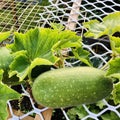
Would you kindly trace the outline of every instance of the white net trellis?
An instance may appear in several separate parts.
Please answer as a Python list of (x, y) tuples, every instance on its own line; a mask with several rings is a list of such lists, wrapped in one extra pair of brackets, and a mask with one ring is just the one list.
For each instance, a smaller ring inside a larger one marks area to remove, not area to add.
[[(49, 5), (45, 6), (41, 6), (38, 2), (30, 0), (0, 0), (0, 31), (6, 31), (11, 29), (12, 28), (16, 29), (17, 31), (26, 32), (28, 29), (33, 28), (36, 26), (47, 27), (49, 27), (50, 23), (51, 22), (55, 22), (60, 23), (66, 26), (67, 29), (70, 29), (76, 31), (80, 36), (83, 32), (83, 27), (81, 23), (85, 22), (83, 21), (88, 21), (92, 19), (97, 19), (101, 21), (103, 17), (112, 12), (116, 11), (120, 11), (120, 0), (50, 0), (50, 1)], [(91, 43), (85, 39), (87, 42), (83, 43), (84, 48), (91, 52), (91, 58), (90, 56), (91, 61), (95, 61), (97, 62), (97, 66), (95, 67), (101, 68), (110, 58), (111, 51), (109, 46), (109, 42), (105, 40), (106, 41), (99, 41), (92, 43)], [(21, 84), (22, 93), (24, 97), (25, 95), (29, 100), (32, 109), (25, 113), (19, 116), (15, 114), (12, 108), (11, 102), (9, 101), (8, 100), (8, 104), (11, 116), (8, 120), (21, 120), (26, 118), (30, 115), (35, 116), (36, 113), (40, 116), (41, 120), (45, 120), (44, 119), (42, 115), (42, 112), (47, 110), (49, 108), (42, 108), (40, 109), (36, 107), (29, 94)], [(89, 120), (89, 117), (90, 118), (94, 120), (99, 120), (99, 117), (108, 111), (111, 111), (115, 113), (118, 117), (120, 120), (120, 105), (114, 106), (109, 103), (104, 99), (103, 101), (104, 107), (105, 108), (98, 112), (98, 113), (91, 111), (87, 105), (82, 105), (85, 110), (88, 114), (81, 119), (84, 120)], [(70, 60), (72, 61), (65, 61), (66, 66), (75, 66), (80, 64), (80, 61), (74, 61)], [(70, 120), (65, 110), (61, 108), (61, 110), (66, 120)], [(115, 119), (110, 119), (113, 120)]]

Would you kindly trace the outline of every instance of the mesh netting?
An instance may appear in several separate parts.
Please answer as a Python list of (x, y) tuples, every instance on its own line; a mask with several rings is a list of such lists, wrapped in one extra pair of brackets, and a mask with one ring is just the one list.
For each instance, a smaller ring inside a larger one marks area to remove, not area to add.
[[(11, 29), (15, 29), (17, 31), (22, 32), (26, 32), (28, 29), (33, 28), (36, 26), (44, 27), (48, 27), (50, 26), (50, 22), (55, 22), (60, 23), (66, 26), (66, 29), (68, 29), (76, 31), (79, 35), (83, 35), (84, 28), (82, 25), (83, 22), (88, 21), (92, 19), (97, 19), (101, 21), (103, 17), (112, 12), (120, 10), (120, 0), (67, 0), (50, 0), (50, 1), (49, 5), (45, 6), (41, 6), (38, 2), (30, 0), (21, 0), (23, 1), (15, 0), (17, 1), (11, 0), (0, 0), (0, 31), (6, 31)], [(84, 48), (91, 52), (91, 56), (90, 58), (92, 62), (93, 60), (93, 65), (96, 67), (100, 68), (105, 64), (106, 64), (109, 59), (112, 52), (110, 49), (109, 45), (109, 41), (100, 41), (94, 42), (94, 43), (85, 39), (84, 38), (83, 44)], [(41, 120), (44, 120), (42, 113), (44, 111), (48, 110), (48, 108), (38, 108), (25, 88), (21, 85), (22, 92), (23, 96), (27, 97), (29, 104), (30, 105), (27, 105), (32, 107), (27, 111), (20, 115), (15, 114), (15, 113), (12, 108), (13, 108), (11, 101), (8, 101), (8, 104), (10, 112), (10, 120), (29, 119), (26, 117), (31, 116), (35, 116), (37, 113)], [(82, 105), (87, 114), (87, 115), (82, 118), (82, 120), (89, 120), (89, 118), (94, 119), (92, 120), (97, 120), (101, 119), (100, 116), (107, 112), (111, 111), (115, 113), (118, 117), (118, 119), (120, 118), (120, 114), (119, 109), (120, 109), (120, 105), (116, 105), (116, 106), (107, 102), (107, 100), (103, 100), (104, 108), (97, 112), (97, 113), (90, 110), (88, 106), (86, 105)], [(69, 61), (65, 61), (65, 65), (68, 66), (78, 66), (80, 65), (80, 61), (76, 60), (72, 61), (73, 60)], [(61, 109), (63, 116), (64, 114), (64, 119), (68, 120), (70, 119), (67, 114), (66, 109)]]

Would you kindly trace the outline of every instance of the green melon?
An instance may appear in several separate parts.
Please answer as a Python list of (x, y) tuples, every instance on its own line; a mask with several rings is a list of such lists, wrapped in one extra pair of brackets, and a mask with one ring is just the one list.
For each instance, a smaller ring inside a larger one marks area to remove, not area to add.
[(82, 104), (89, 104), (94, 103), (100, 100), (101, 100), (110, 94), (113, 88), (113, 84), (111, 79), (105, 77), (105, 72), (99, 69), (91, 67), (75, 67), (71, 68), (63, 68), (49, 71), (44, 73), (37, 77), (34, 83), (33, 84), (32, 90), (33, 96), (37, 103), (47, 107), (54, 108), (59, 108), (63, 107), (63, 108), (72, 106), (76, 106)]

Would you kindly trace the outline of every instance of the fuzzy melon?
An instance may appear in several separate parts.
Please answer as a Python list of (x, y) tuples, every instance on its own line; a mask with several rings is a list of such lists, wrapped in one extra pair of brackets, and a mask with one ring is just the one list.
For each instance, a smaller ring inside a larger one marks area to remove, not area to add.
[(94, 103), (104, 98), (110, 94), (113, 88), (113, 84), (111, 79), (107, 78), (104, 76), (105, 72), (96, 68), (90, 67), (75, 67), (71, 68), (63, 68), (49, 71), (44, 73), (37, 77), (34, 83), (33, 84), (32, 90), (33, 96), (37, 103), (47, 107), (54, 108), (59, 108), (63, 107), (63, 108), (67, 107), (74, 106), (82, 104), (89, 104)]

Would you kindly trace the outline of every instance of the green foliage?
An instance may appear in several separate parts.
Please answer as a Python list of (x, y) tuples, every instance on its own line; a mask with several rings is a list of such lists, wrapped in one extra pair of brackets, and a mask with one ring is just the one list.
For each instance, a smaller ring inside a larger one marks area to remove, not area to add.
[(80, 106), (74, 107), (68, 110), (67, 114), (70, 119), (71, 120), (76, 120), (76, 118), (77, 118), (81, 119), (87, 115), (88, 115), (83, 106), (82, 105)]
[[(38, 71), (37, 76), (40, 73), (43, 66), (54, 66), (59, 68), (58, 64), (61, 64), (60, 61), (64, 62), (64, 59), (76, 58), (88, 65), (91, 66), (89, 59), (89, 52), (88, 52), (82, 48), (82, 41), (81, 37), (77, 36), (76, 33), (68, 30), (64, 30), (64, 28), (62, 25), (54, 23), (55, 24), (51, 23), (51, 27), (54, 29), (44, 28), (38, 28), (32, 29), (23, 34), (21, 33), (15, 32), (14, 35), (14, 43), (11, 44), (6, 47), (1, 47), (0, 50), (0, 86), (0, 119), (2, 120), (6, 119), (7, 115), (7, 109), (3, 111), (3, 108), (7, 108), (6, 102), (11, 99), (19, 99), (20, 96), (22, 96), (8, 86), (10, 85), (17, 84), (21, 84), (21, 82), (26, 82), (26, 77), (29, 81), (33, 82), (34, 80), (33, 76), (38, 77), (34, 75), (31, 74), (36, 72), (32, 71), (36, 69), (40, 71), (39, 73)], [(114, 86), (114, 89), (112, 93), (112, 97), (113, 101), (116, 105), (120, 103), (120, 81), (119, 83), (120, 75), (120, 37), (113, 35), (117, 32), (120, 32), (120, 12), (115, 12), (103, 18), (102, 22), (101, 22), (97, 20), (92, 20), (88, 22), (85, 22), (84, 25), (88, 30), (84, 35), (87, 37), (91, 37), (98, 38), (107, 35), (110, 39), (111, 48), (113, 52), (112, 55), (112, 59), (108, 62), (109, 66), (109, 68), (105, 74), (109, 77), (113, 77), (119, 80), (118, 81)], [(68, 111), (68, 114), (71, 119), (72, 120), (76, 119), (76, 115), (79, 119), (81, 119), (88, 114), (87, 113), (82, 106), (78, 106)], [(118, 120), (119, 118), (113, 112), (109, 112), (103, 115), (102, 114), (102, 119), (105, 120), (113, 119)], [(94, 106), (95, 107), (88, 106), (90, 107), (92, 111), (96, 112), (96, 106), (101, 110), (105, 106), (103, 102), (99, 102), (92, 106)], [(3, 32), (5, 33), (0, 33), (0, 42), (1, 42), (6, 39), (10, 36), (10, 32)], [(62, 53), (63, 50), (69, 48), (72, 50), (72, 56), (64, 56)], [(42, 1), (41, 5), (45, 5), (49, 4), (48, 1)], [(61, 67), (64, 67), (63, 63)], [(47, 69), (50, 67), (46, 67)]]
[[(32, 29), (26, 32), (25, 34), (19, 33), (18, 32), (14, 33), (15, 37), (14, 42), (13, 44), (7, 45), (7, 49), (8, 47), (11, 51), (14, 57), (14, 59), (10, 65), (10, 71), (9, 73), (10, 77), (11, 77), (16, 74), (20, 79), (20, 81), (24, 80), (27, 76), (31, 79), (31, 75), (30, 74), (33, 68), (34, 67), (30, 67), (31, 65), (35, 67), (35, 66), (44, 64), (49, 65), (53, 65), (58, 62), (61, 58), (61, 55), (62, 49), (69, 48), (80, 49), (85, 52), (80, 55), (79, 53), (75, 52), (74, 52), (76, 56), (77, 53), (78, 59), (79, 59), (83, 62), (89, 65), (90, 65), (88, 55), (90, 54), (84, 50), (83, 50), (81, 42), (79, 41), (82, 39), (73, 32), (68, 30), (62, 31), (57, 26), (56, 28), (54, 27), (56, 29), (42, 28), (38, 28)], [(36, 57), (38, 62), (36, 62)], [(84, 57), (83, 55), (84, 53)], [(88, 54), (85, 54), (86, 53)]]
[[(120, 104), (120, 12), (115, 12), (113, 13), (112, 13), (103, 18), (102, 22), (101, 22), (97, 20), (91, 20), (83, 24), (86, 29), (87, 27), (87, 31), (84, 35), (85, 37), (102, 38), (102, 36), (107, 35), (110, 40), (110, 42), (112, 53), (111, 55), (112, 57), (105, 66), (108, 65), (108, 68), (106, 72), (106, 76), (111, 78), (115, 78), (113, 79), (114, 84), (114, 88), (110, 97), (108, 98), (107, 99), (108, 102), (112, 101), (111, 104), (112, 105), (116, 104)], [(104, 113), (101, 117), (102, 120), (118, 120), (119, 118), (114, 112), (110, 111)], [(93, 105), (90, 105), (90, 108), (89, 108), (92, 112), (97, 109), (101, 111), (103, 108), (104, 110), (105, 104), (101, 101)], [(76, 115), (78, 115), (78, 113), (84, 113), (84, 110), (82, 110), (76, 111), (77, 107), (75, 108), (72, 109), (74, 110), (68, 111), (68, 115), (74, 119), (72, 120), (74, 120)], [(93, 107), (91, 109), (91, 106), (95, 106)], [(116, 35), (117, 32), (117, 37)], [(96, 108), (97, 107), (99, 108)]]
[[(25, 34), (16, 32), (13, 34), (14, 42), (5, 46), (6, 47), (0, 47), (0, 107), (0, 120), (5, 120), (7, 116), (7, 104), (6, 104), (8, 100), (17, 99), (21, 96), (21, 95), (14, 90), (9, 87), (9, 86), (16, 85), (23, 83), (29, 82), (31, 86), (35, 78), (36, 77), (43, 72), (50, 70), (51, 66), (60, 68), (59, 67), (60, 61), (64, 61), (65, 59), (69, 59), (69, 54), (68, 56), (64, 56), (62, 52), (63, 52), (63, 49), (67, 49), (69, 48), (71, 49), (84, 51), (81, 55), (79, 51), (74, 52), (72, 57), (75, 58), (76, 54), (80, 60), (88, 65), (92, 65), (89, 62), (88, 54), (82, 47), (81, 37), (77, 36), (76, 33), (68, 30), (64, 30), (64, 28), (62, 25), (54, 23), (55, 24), (52, 24), (53, 29), (47, 28), (37, 28), (28, 30)], [(0, 42), (1, 42), (6, 39), (10, 36), (10, 32), (3, 32), (5, 33), (0, 33)], [(65, 64), (62, 64), (62, 68), (63, 66)], [(45, 2), (44, 0), (42, 3)], [(82, 54), (87, 53), (84, 55)]]
[(21, 95), (6, 85), (2, 83), (2, 78), (3, 80), (2, 76), (3, 78), (3, 70), (0, 70), (0, 107), (1, 105), (0, 110), (0, 120), (5, 120), (6, 119), (8, 115), (7, 110), (7, 101), (10, 100), (15, 99), (19, 99)]
[(61, 31), (65, 29), (65, 28), (62, 24), (54, 23), (49, 24), (51, 25), (51, 26), (54, 30), (58, 30)]
[(19, 99), (21, 95), (12, 89), (10, 88), (6, 85), (2, 83), (0, 83), (0, 107), (1, 105), (0, 110), (0, 120), (5, 120), (8, 114), (7, 111), (7, 104), (6, 104), (8, 100)]
[(119, 27), (120, 29), (120, 12), (116, 12), (112, 13), (103, 18), (102, 22), (100, 22), (97, 20), (93, 20), (86, 22), (83, 24), (85, 28), (89, 29), (88, 30), (84, 35), (87, 37), (91, 37), (98, 38), (104, 35), (110, 35), (108, 36), (115, 34), (113, 33), (118, 32), (120, 31)]

